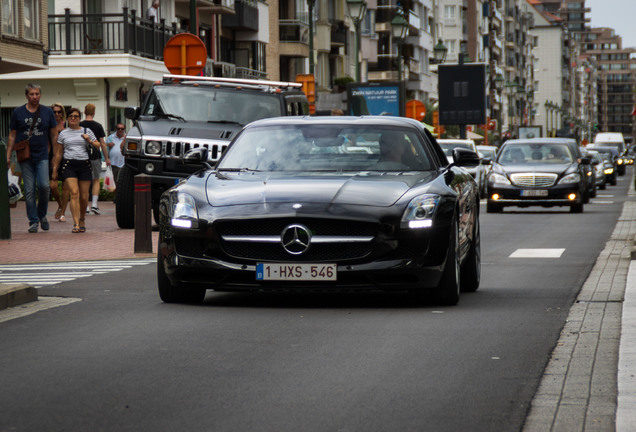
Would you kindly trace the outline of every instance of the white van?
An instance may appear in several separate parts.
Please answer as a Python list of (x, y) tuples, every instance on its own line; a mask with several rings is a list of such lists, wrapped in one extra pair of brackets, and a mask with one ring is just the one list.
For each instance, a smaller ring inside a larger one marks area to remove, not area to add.
[(594, 146), (612, 147), (617, 149), (619, 154), (619, 158), (617, 162), (617, 171), (620, 176), (625, 174), (626, 166), (626, 161), (625, 157), (626, 153), (626, 145), (624, 139), (623, 134), (619, 132), (598, 132), (594, 139)]
[(622, 156), (626, 149), (624, 138), (622, 133), (618, 132), (598, 132), (594, 139), (594, 145), (610, 146), (615, 147), (618, 149), (620, 155)]

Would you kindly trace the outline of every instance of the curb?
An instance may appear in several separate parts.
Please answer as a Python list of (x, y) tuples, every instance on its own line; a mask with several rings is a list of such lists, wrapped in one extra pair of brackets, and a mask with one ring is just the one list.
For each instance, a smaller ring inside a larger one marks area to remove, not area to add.
[(26, 284), (0, 284), (0, 310), (20, 305), (29, 302), (38, 301), (38, 294), (37, 289), (30, 285)]

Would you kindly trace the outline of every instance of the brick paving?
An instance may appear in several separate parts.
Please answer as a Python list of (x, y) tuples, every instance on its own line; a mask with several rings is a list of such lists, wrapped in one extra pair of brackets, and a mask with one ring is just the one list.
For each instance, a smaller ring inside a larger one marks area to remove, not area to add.
[(28, 233), (28, 220), (26, 216), (25, 204), (22, 200), (16, 207), (10, 210), (11, 226), (11, 239), (5, 240), (0, 240), (0, 263), (4, 264), (85, 260), (96, 260), (151, 257), (156, 253), (158, 232), (153, 232), (153, 253), (134, 253), (134, 230), (126, 230), (118, 228), (115, 216), (115, 205), (111, 202), (99, 201), (99, 207), (102, 214), (98, 215), (91, 214), (86, 216), (86, 232), (79, 234), (71, 233), (73, 226), (70, 210), (67, 209), (66, 216), (67, 221), (62, 223), (53, 218), (58, 205), (54, 202), (49, 202), (48, 218), (50, 225), (50, 231), (44, 231), (39, 229), (38, 233)]

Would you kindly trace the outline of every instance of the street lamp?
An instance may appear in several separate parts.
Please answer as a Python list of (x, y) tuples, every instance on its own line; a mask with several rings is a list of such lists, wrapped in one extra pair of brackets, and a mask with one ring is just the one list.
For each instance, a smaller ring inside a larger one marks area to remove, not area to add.
[(398, 81), (402, 80), (401, 66), (402, 60), (402, 47), (403, 41), (406, 36), (408, 28), (408, 24), (404, 17), (402, 13), (398, 13), (391, 22), (392, 30), (392, 35), (397, 44), (398, 52), (397, 64), (398, 68)]
[(355, 57), (356, 71), (356, 78), (357, 82), (361, 82), (360, 65), (359, 55), (360, 45), (360, 25), (365, 14), (367, 5), (365, 0), (346, 0), (350, 18), (353, 21), (356, 32)]
[(443, 44), (442, 39), (438, 39), (438, 43), (433, 47), (435, 63), (439, 64), (443, 64), (445, 60), (448, 50), (448, 48)]
[(309, 30), (309, 73), (313, 75), (315, 71), (314, 60), (314, 41), (313, 16), (313, 12), (315, 4), (315, 0), (307, 0), (308, 8)]

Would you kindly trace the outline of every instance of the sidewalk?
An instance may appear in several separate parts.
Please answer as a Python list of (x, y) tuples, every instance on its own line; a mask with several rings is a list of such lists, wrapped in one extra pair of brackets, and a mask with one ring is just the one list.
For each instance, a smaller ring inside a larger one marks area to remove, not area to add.
[[(73, 226), (70, 210), (67, 209), (66, 216), (67, 221), (62, 223), (53, 218), (58, 205), (53, 201), (49, 203), (48, 218), (50, 225), (50, 231), (44, 231), (39, 229), (38, 233), (27, 233), (28, 225), (24, 201), (20, 201), (16, 208), (12, 208), (10, 212), (11, 224), (11, 240), (0, 240), (0, 264), (32, 263), (132, 258), (153, 257), (154, 253), (134, 253), (134, 230), (119, 229), (116, 222), (114, 202), (99, 201), (100, 215), (86, 214), (86, 232), (78, 234), (71, 233)], [(158, 236), (158, 232), (153, 232), (153, 252), (156, 252)]]

